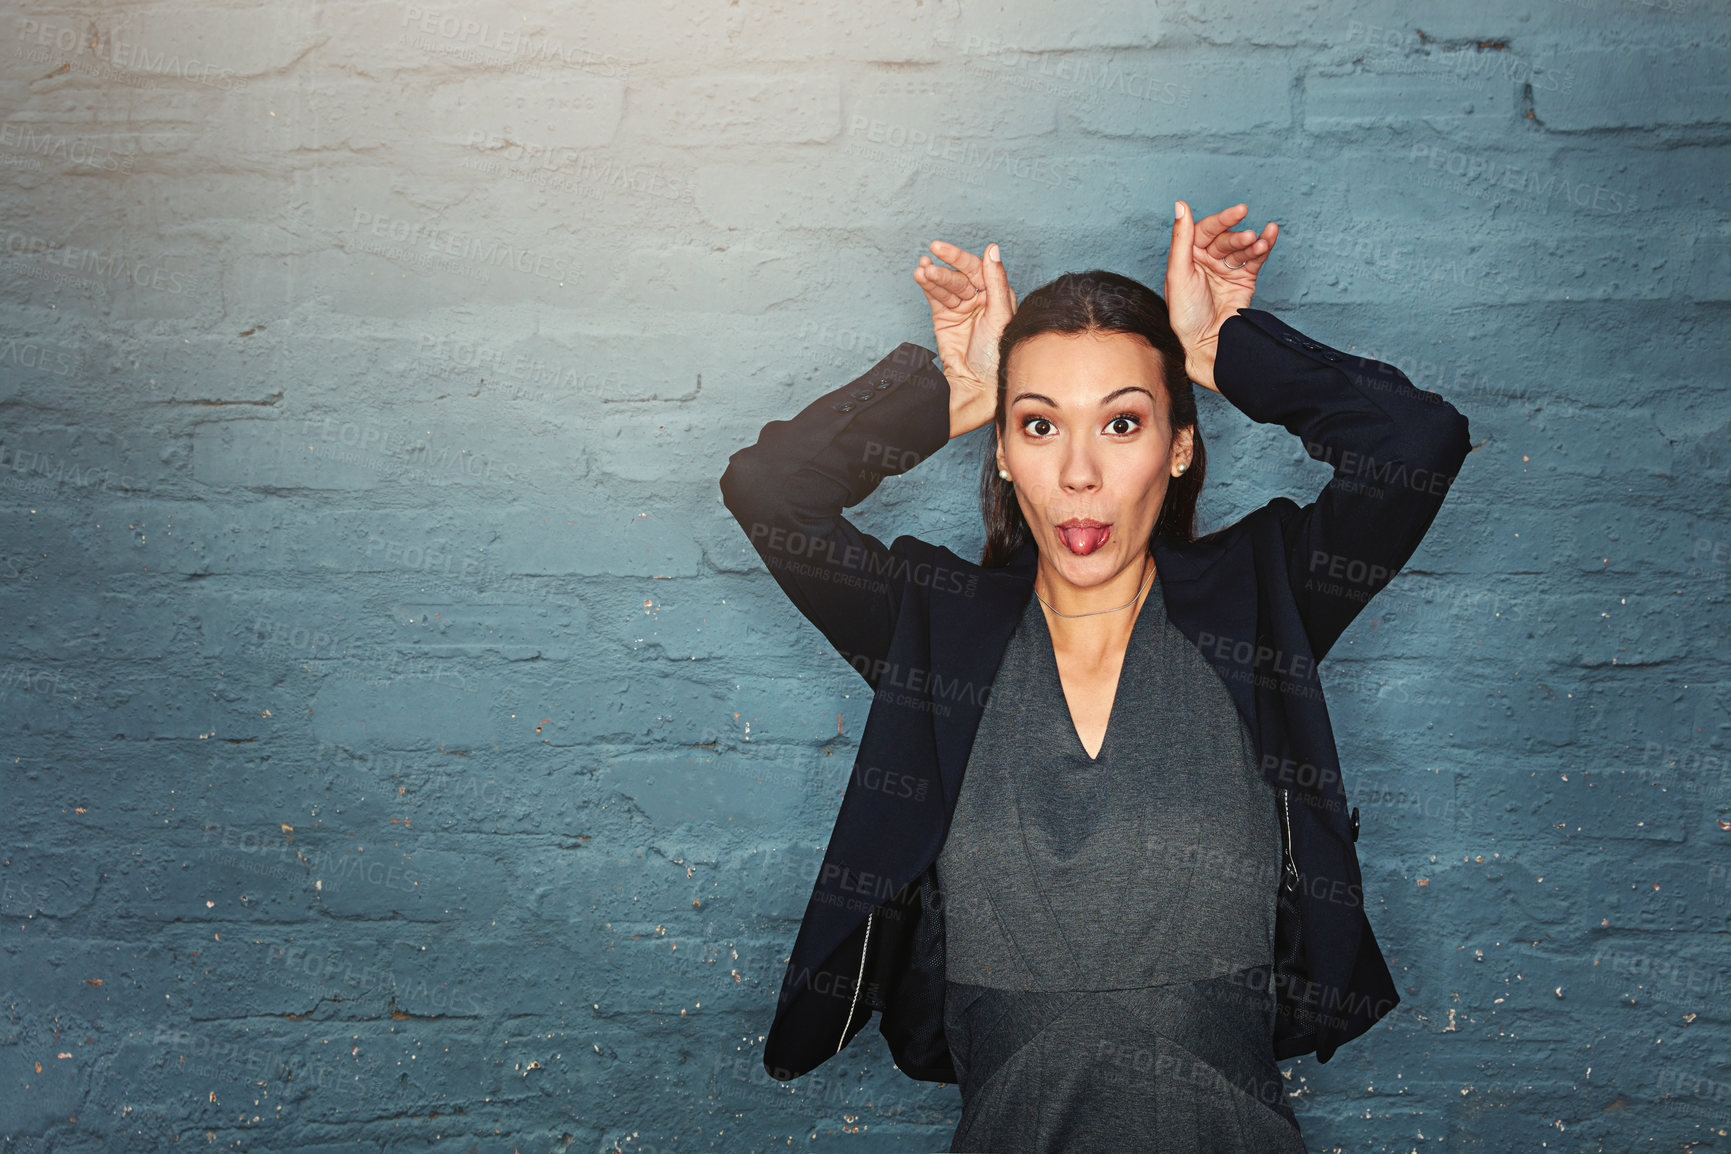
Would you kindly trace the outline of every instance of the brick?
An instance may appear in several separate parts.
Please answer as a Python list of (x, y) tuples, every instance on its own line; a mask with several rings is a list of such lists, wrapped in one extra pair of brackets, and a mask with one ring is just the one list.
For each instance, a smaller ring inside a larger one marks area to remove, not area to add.
[(13, 863), (0, 883), (0, 901), (8, 920), (36, 917), (64, 919), (72, 916), (88, 906), (94, 895), (96, 879), (93, 863), (86, 854), (21, 852), (13, 855)]
[(317, 901), (336, 918), (401, 918), (413, 921), (449, 921), (484, 910), (496, 910), (511, 891), (509, 871), (473, 854), (451, 853), (381, 840), (364, 842), (364, 852), (351, 843), (319, 847), (324, 851), (312, 873), (314, 882), (322, 882)]
[[(784, 252), (737, 244), (722, 251), (700, 251), (691, 247), (668, 249), (637, 249), (623, 262), (615, 280), (615, 299), (631, 302), (660, 314), (693, 312), (761, 314), (782, 305), (797, 295), (799, 280), (797, 263)], [(621, 464), (644, 473), (631, 479), (655, 479), (675, 464), (663, 456), (646, 456), (632, 450), (625, 461), (611, 463), (616, 470)], [(643, 391), (683, 395), (695, 389), (695, 372), (691, 380), (673, 382), (665, 390), (647, 387)], [(650, 276), (643, 275), (643, 269), (655, 269)]]
[(499, 3), (462, 5), (401, 4), (358, 13), (352, 24), (355, 50), (367, 58), (380, 57), (397, 66), (417, 67), (444, 78), (451, 75), (498, 74), (551, 88), (590, 76), (622, 78), (630, 74), (630, 62), (599, 42), (586, 20), (581, 29), (561, 20), (529, 15)]
[(680, 824), (719, 825), (732, 829), (776, 823), (790, 817), (799, 807), (803, 793), (798, 777), (785, 779), (778, 775), (759, 777), (741, 767), (734, 757), (707, 756), (676, 759), (618, 760), (609, 766), (603, 778), (603, 787), (633, 801), (655, 827), (666, 829)]
[(839, 149), (841, 160), (816, 167), (787, 163), (707, 165), (697, 173), (697, 203), (706, 221), (719, 227), (789, 230), (882, 228), (894, 221), (902, 229), (928, 229), (934, 205), (961, 185), (977, 187), (985, 204), (998, 195), (1036, 196), (1061, 213), (1067, 204), (1079, 208), (1099, 194), (1087, 155), (1079, 150), (958, 138), (917, 136), (911, 126), (905, 135), (888, 136), (882, 144), (849, 136)]
[(100, 528), (80, 517), (75, 525), (51, 509), (2, 517), (16, 531), (9, 541), (35, 541), (38, 558), (15, 557), (19, 572), (32, 580), (89, 565), (112, 573), (295, 573), (314, 583), (336, 573), (370, 573), (399, 592), (426, 589), (459, 590), (494, 599), (506, 593), (538, 595), (538, 575), (681, 576), (694, 572), (699, 552), (676, 515), (648, 508), (606, 510), (601, 501), (577, 501), (586, 510), (578, 516), (506, 512), (495, 517), (485, 543), (473, 538), (475, 520), (451, 511), (431, 515), (378, 509), (338, 518), (285, 504), (267, 513), (269, 531), (247, 532), (215, 508), (200, 502), (162, 501), (136, 504), (119, 512), (126, 520), (103, 519)]
[[(613, 143), (622, 121), (627, 84), (623, 76), (593, 74), (569, 67), (556, 85), (526, 85), (520, 76), (494, 72), (465, 76), (460, 83), (431, 86), (424, 100), (405, 101), (406, 109), (423, 113), (427, 132), (448, 139), (459, 137), (465, 146), (526, 163), (547, 162), (575, 151), (598, 148)], [(400, 139), (405, 126), (398, 126), (392, 139)], [(357, 91), (359, 99), (376, 99), (376, 89), (370, 98)]]
[(818, 74), (767, 75), (735, 74), (680, 78), (644, 91), (641, 110), (634, 104), (631, 128), (639, 137), (662, 144), (682, 147), (772, 143), (793, 144), (833, 140), (840, 128), (840, 87), (835, 77)]
[(679, 510), (662, 507), (636, 508), (609, 507), (595, 502), (565, 518), (507, 511), (495, 519), (494, 528), (500, 540), (497, 552), (501, 569), (511, 573), (576, 573), (612, 576), (687, 576), (696, 572), (697, 552)]
[[(1402, 50), (1428, 43), (1450, 46), (1500, 40), (1514, 44), (1535, 35), (1582, 38), (1582, 13), (1588, 6), (1573, 0), (1562, 5), (1536, 0), (1503, 3), (1498, 0), (1471, 0), (1417, 12), (1395, 0), (1361, 0), (1347, 10), (1320, 14), (1314, 9), (1297, 7), (1269, 10), (1263, 19), (1246, 23), (1237, 9), (1190, 0), (1183, 21), (1185, 31), (1213, 43), (1318, 47), (1333, 51)], [(1634, 14), (1641, 0), (1596, 0), (1596, 7)]]
[(866, 8), (830, 0), (824, 4), (771, 0), (764, 4), (740, 8), (726, 14), (729, 52), (746, 61), (788, 60), (804, 63), (816, 58), (881, 63), (926, 63), (946, 60), (959, 18), (958, 3), (899, 0)]
[(1165, 35), (1167, 18), (1163, 9), (1127, 0), (1112, 0), (1082, 11), (1051, 9), (1006, 10), (963, 6), (954, 34), (963, 52), (972, 50), (1033, 52), (1103, 48), (1142, 47), (1160, 43)]
[(1515, 90), (1513, 84), (1463, 82), (1458, 76), (1448, 73), (1437, 74), (1423, 68), (1414, 71), (1370, 70), (1341, 73), (1321, 69), (1307, 74), (1304, 83), (1304, 130), (1322, 133), (1357, 132), (1367, 128), (1393, 127), (1416, 121), (1437, 125), (1463, 125), (1472, 122), (1506, 123), (1516, 115)]
[(270, 488), (367, 489), (376, 485), (380, 472), (392, 469), (394, 463), (382, 457), (367, 458), (358, 452), (351, 454), (334, 445), (326, 444), (322, 460), (318, 446), (293, 436), (290, 423), (276, 420), (201, 422), (194, 432), (192, 468), (195, 477), (203, 484), (222, 487), (235, 486)]
[(1582, 50), (1570, 55), (1579, 76), (1571, 94), (1535, 92), (1533, 105), (1536, 118), (1551, 131), (1584, 131), (1609, 128), (1724, 124), (1731, 120), (1731, 50), (1714, 45), (1668, 43)]
[(708, 662), (722, 655), (723, 645), (730, 652), (739, 634), (749, 627), (751, 598), (738, 608), (702, 594), (694, 594), (687, 582), (658, 582), (620, 583), (607, 599), (608, 610), (596, 621), (596, 635), (638, 658), (658, 656), (670, 662)]
[(1255, 55), (1160, 50), (1147, 52), (1120, 52), (1095, 62), (1093, 70), (1079, 64), (1075, 89), (1062, 91), (1060, 107), (1084, 131), (1108, 136), (1193, 138), (1198, 133), (1240, 134), (1258, 131), (1285, 130), (1293, 120), (1292, 82), (1285, 59)]
[(1692, 243), (1691, 260), (1687, 284), (1689, 296), (1695, 301), (1731, 301), (1731, 240), (1708, 236), (1695, 237)]
[[(289, 356), (293, 333), (274, 333), (247, 321), (220, 335), (173, 339), (130, 338), (122, 341), (95, 333), (82, 339), (93, 364), (100, 364), (111, 374), (120, 372), (135, 395), (154, 401), (196, 404), (207, 413), (218, 410), (228, 416), (269, 416), (273, 402), (282, 395), (280, 385), (271, 381), (271, 372)], [(177, 423), (142, 427), (143, 441), (167, 463), (177, 435), (183, 431)], [(192, 277), (209, 278), (214, 271), (203, 256), (188, 258)], [(234, 209), (232, 189), (229, 202), (199, 206), (199, 210), (220, 218)], [(274, 287), (273, 296), (285, 291)]]
[(1438, 134), (1433, 138), (1370, 151), (1354, 160), (1364, 174), (1352, 187), (1353, 204), (1365, 206), (1397, 198), (1412, 209), (1440, 219), (1463, 215), (1476, 220), (1506, 216), (1555, 223), (1582, 221), (1589, 227), (1626, 224), (1633, 214), (1644, 214), (1657, 207), (1660, 198), (1676, 192), (1674, 184), (1649, 172), (1643, 180), (1598, 151), (1550, 148), (1481, 147), (1456, 143)]
[[(741, 47), (738, 40), (739, 30), (749, 16), (741, 9), (696, 9), (677, 0), (652, 0), (630, 10), (602, 5), (585, 11), (580, 32), (573, 38), (606, 61), (624, 61), (636, 76), (643, 71), (655, 76), (661, 67), (686, 68), (693, 59), (729, 60)], [(509, 7), (494, 8), (505, 22), (521, 19)], [(559, 36), (562, 31), (556, 22), (548, 21), (548, 31)], [(814, 25), (823, 26), (826, 21), (814, 20), (806, 26), (809, 33)], [(811, 11), (802, 6), (799, 13), (806, 17)], [(810, 55), (799, 58), (809, 62)]]
[[(1514, 303), (1536, 301), (1655, 300), (1670, 297), (1670, 280), (1662, 269), (1686, 250), (1684, 237), (1658, 237), (1621, 243), (1628, 234), (1615, 228), (1614, 222), (1580, 219), (1567, 230), (1537, 234), (1523, 224), (1467, 230), (1418, 232), (1379, 223), (1342, 223), (1314, 229), (1304, 220), (1283, 222), (1284, 239), (1305, 255), (1302, 265), (1289, 266), (1277, 283), (1280, 297), (1325, 303), (1421, 298), (1439, 293), (1463, 293), (1472, 297)], [(1366, 205), (1376, 199), (1368, 190), (1361, 196)]]
[[(1077, 76), (1074, 59), (1064, 58), (1069, 67), (1048, 86), (1020, 83), (1016, 68), (993, 70), (972, 67), (960, 76), (908, 74), (879, 75), (849, 89), (843, 108), (846, 138), (859, 144), (896, 144), (917, 132), (936, 142), (948, 137), (979, 137), (1001, 142), (1048, 134), (1056, 127), (1056, 109), (1065, 102), (1062, 84), (1084, 89), (1085, 81), (1095, 78), (1097, 70)], [(980, 98), (989, 92), (994, 98), (988, 101)], [(983, 63), (969, 58), (968, 65)]]
[(364, 409), (259, 420), (200, 421), (194, 432), (193, 473), (200, 482), (214, 486), (362, 490), (391, 485), (426, 490), (456, 484), (475, 485), (492, 497), (532, 479), (521, 434), (499, 430), (486, 434), (436, 418), (414, 421), (375, 410)]
[[(368, 738), (391, 745), (405, 745), (429, 738), (466, 746), (491, 745), (497, 725), (486, 697), (457, 683), (455, 669), (442, 678), (436, 669), (429, 675), (397, 678), (385, 685), (375, 685), (372, 680), (323, 683), (311, 704), (315, 737), (326, 743), (354, 745)], [(437, 718), (437, 735), (428, 734), (428, 720)]]

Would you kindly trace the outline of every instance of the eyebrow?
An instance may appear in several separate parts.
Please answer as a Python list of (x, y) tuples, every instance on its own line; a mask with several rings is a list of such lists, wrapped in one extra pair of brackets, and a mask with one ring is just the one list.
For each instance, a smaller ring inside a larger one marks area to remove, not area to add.
[[(1123, 395), (1134, 392), (1140, 392), (1147, 396), (1152, 404), (1155, 400), (1153, 395), (1147, 388), (1132, 385), (1123, 387), (1101, 398), (1098, 404), (1103, 407)], [(1008, 402), (1012, 405), (1023, 400), (1029, 400), (1043, 403), (1054, 408), (1061, 408), (1057, 403), (1045, 395), (1032, 392), (1020, 392)]]

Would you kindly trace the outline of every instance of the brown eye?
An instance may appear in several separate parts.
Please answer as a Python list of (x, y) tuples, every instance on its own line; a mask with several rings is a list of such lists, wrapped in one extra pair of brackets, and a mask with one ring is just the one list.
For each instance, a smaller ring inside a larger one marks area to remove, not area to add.
[(1140, 427), (1140, 418), (1131, 414), (1120, 414), (1112, 419), (1108, 426), (1109, 430), (1118, 435), (1126, 435)]
[[(1043, 437), (1049, 434), (1052, 426), (1050, 421), (1046, 418), (1037, 416), (1027, 418), (1023, 422), (1024, 431), (1032, 432), (1037, 436)], [(1035, 426), (1044, 426), (1036, 429)]]

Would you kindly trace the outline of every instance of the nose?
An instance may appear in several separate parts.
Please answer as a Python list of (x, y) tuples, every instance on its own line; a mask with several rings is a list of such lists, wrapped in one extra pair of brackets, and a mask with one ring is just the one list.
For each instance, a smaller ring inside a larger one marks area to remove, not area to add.
[(1087, 494), (1099, 490), (1101, 483), (1101, 471), (1099, 463), (1093, 452), (1093, 446), (1089, 438), (1066, 438), (1059, 474), (1059, 483), (1067, 494)]

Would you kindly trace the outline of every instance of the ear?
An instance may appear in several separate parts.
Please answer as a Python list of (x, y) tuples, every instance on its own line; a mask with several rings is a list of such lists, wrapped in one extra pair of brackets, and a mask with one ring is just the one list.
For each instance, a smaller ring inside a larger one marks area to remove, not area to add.
[(1000, 470), (1007, 470), (1007, 463), (1004, 453), (1001, 439), (994, 435), (995, 454), (996, 462), (995, 467)]
[(1175, 430), (1170, 455), (1171, 465), (1174, 469), (1181, 465), (1188, 467), (1193, 458), (1193, 444), (1194, 426), (1185, 426)]

